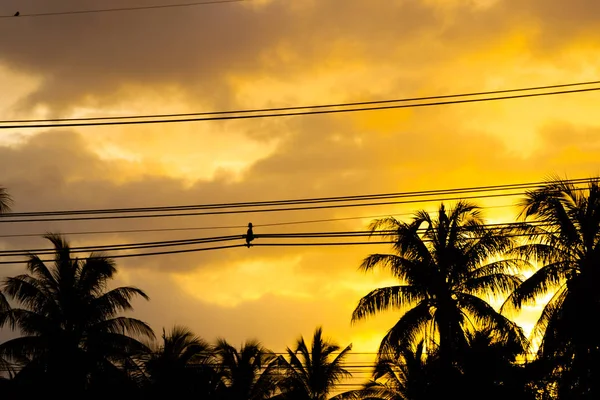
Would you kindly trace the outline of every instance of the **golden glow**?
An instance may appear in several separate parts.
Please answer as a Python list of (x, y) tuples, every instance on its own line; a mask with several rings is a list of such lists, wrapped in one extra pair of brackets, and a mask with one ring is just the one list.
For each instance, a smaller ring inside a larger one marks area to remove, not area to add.
[[(244, 261), (229, 265), (220, 266), (214, 265), (210, 269), (199, 269), (190, 273), (174, 275), (175, 282), (185, 291), (192, 296), (205, 302), (227, 307), (234, 307), (244, 302), (257, 300), (267, 294), (275, 294), (285, 297), (293, 297), (301, 299), (311, 297), (311, 278), (301, 279), (295, 272), (302, 259), (296, 256), (291, 258), (274, 260), (264, 260), (258, 259), (250, 261)], [(248, 285), (249, 281), (255, 284)]]
[[(576, 32), (562, 27), (540, 9), (523, 11), (502, 0), (452, 1), (391, 1), (365, 6), (366, 2), (257, 0), (241, 4), (213, 5), (210, 13), (182, 14), (152, 22), (150, 12), (126, 25), (109, 15), (82, 31), (77, 17), (65, 18), (65, 25), (32, 25), (14, 26), (10, 36), (20, 47), (3, 51), (0, 73), (2, 119), (180, 113), (337, 103), (486, 91), (600, 79), (600, 50), (596, 20), (585, 19), (589, 11), (578, 11), (583, 21)], [(15, 198), (17, 210), (103, 208), (267, 200), (422, 190), (540, 181), (553, 174), (579, 178), (600, 173), (600, 124), (597, 117), (598, 91), (537, 98), (345, 114), (150, 125), (37, 130), (0, 131), (0, 185), (7, 186)], [(396, 283), (387, 272), (364, 273), (357, 270), (363, 257), (373, 252), (388, 252), (390, 247), (375, 245), (332, 248), (256, 248), (119, 260), (121, 280), (148, 290), (153, 300), (139, 310), (157, 329), (184, 322), (200, 335), (244, 338), (247, 332), (224, 320), (248, 319), (247, 331), (278, 351), (301, 333), (310, 334), (317, 324), (341, 344), (353, 342), (355, 351), (373, 352), (399, 313), (391, 311), (352, 325), (349, 318), (360, 297), (377, 287)], [(107, 222), (39, 224), (18, 228), (17, 234), (27, 232), (244, 226), (251, 220), (256, 224), (363, 216), (409, 214), (397, 217), (406, 221), (416, 209), (436, 210), (437, 203), (412, 203), (374, 207), (322, 210), (315, 212), (264, 213)], [(74, 237), (75, 243), (104, 244), (243, 234), (245, 229)], [(486, 208), (484, 215), (490, 223), (513, 221), (518, 213), (515, 197), (473, 200)], [(371, 218), (269, 228), (269, 232), (364, 230)], [(527, 307), (514, 318), (529, 332), (541, 306)], [(0, 248), (37, 248), (40, 239), (1, 240)], [(65, 50), (58, 38), (83, 35)], [(0, 235), (12, 232), (0, 225)]]

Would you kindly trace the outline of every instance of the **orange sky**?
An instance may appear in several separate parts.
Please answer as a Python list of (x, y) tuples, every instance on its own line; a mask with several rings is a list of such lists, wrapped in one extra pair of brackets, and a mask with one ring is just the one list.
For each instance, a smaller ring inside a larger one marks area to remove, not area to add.
[[(596, 80), (600, 77), (600, 3), (594, 0), (484, 0), (476, 1), (257, 0), (244, 2), (168, 9), (28, 18), (0, 19), (0, 119), (21, 119), (188, 112), (350, 102), (492, 90)], [(600, 124), (597, 119), (597, 92), (425, 108), (315, 116), (152, 125), (0, 131), (0, 183), (8, 188), (16, 201), (14, 211), (126, 207), (266, 200), (422, 190), (539, 181), (555, 174), (572, 179), (600, 174)], [(382, 246), (254, 248), (119, 260), (118, 284), (133, 284), (147, 291), (152, 301), (136, 303), (136, 315), (158, 330), (176, 323), (186, 325), (208, 340), (221, 336), (235, 343), (254, 337), (278, 352), (319, 325), (342, 346), (352, 342), (356, 351), (373, 351), (398, 314), (392, 312), (351, 326), (350, 315), (359, 298), (376, 286), (391, 282), (387, 274), (362, 274), (357, 268), (368, 253), (385, 250)], [(2, 224), (0, 234), (241, 225), (316, 219), (407, 213), (433, 204), (263, 214), (101, 222)], [(211, 231), (69, 236), (72, 245), (94, 245), (237, 234), (245, 231)], [(5, 0), (0, 5), (0, 16), (96, 8), (97, 1), (56, 0), (52, 2)], [(263, 228), (256, 233), (364, 229), (370, 218), (327, 223)], [(514, 220), (513, 197), (478, 204), (499, 206), (485, 211), (493, 222)], [(45, 247), (40, 238), (0, 238), (1, 249)], [(148, 5), (156, 2), (105, 0), (102, 8)], [(537, 310), (528, 310), (518, 319), (527, 326)], [(6, 266), (6, 276), (22, 272), (22, 266)]]

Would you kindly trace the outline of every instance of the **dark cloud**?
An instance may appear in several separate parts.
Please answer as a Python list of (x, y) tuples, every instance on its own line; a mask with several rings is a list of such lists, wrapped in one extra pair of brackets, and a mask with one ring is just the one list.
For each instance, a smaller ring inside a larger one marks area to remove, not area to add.
[[(267, 79), (285, 83), (317, 81), (328, 71), (354, 66), (375, 72), (387, 68), (387, 90), (368, 82), (357, 82), (350, 88), (336, 88), (331, 99), (363, 99), (419, 93), (421, 87), (436, 91), (461, 90), (457, 82), (448, 82), (446, 76), (453, 73), (462, 58), (471, 54), (492, 52), (505, 41), (519, 34), (527, 44), (524, 51), (532, 56), (544, 58), (560, 56), (560, 47), (596, 35), (597, 3), (591, 0), (579, 0), (571, 2), (530, 0), (516, 4), (501, 0), (488, 7), (476, 7), (469, 3), (462, 3), (449, 7), (439, 7), (416, 1), (380, 2), (376, 4), (354, 1), (327, 0), (320, 2), (297, 2), (237, 3), (154, 10), (11, 19), (4, 20), (0, 26), (0, 63), (40, 80), (40, 86), (18, 103), (19, 115), (30, 115), (34, 106), (43, 105), (52, 116), (63, 115), (76, 107), (105, 107), (117, 104), (124, 106), (142, 97), (160, 100), (179, 93), (192, 108), (220, 109), (253, 107), (252, 100), (238, 98), (237, 82)], [(62, 0), (42, 7), (38, 2), (10, 0), (2, 5), (5, 14), (16, 8), (23, 9), (22, 14), (50, 11), (97, 8), (97, 4)], [(481, 88), (487, 76), (504, 75), (504, 65), (490, 65), (468, 83), (463, 81), (464, 88)], [(274, 93), (272, 105), (283, 105), (287, 100)], [(103, 7), (123, 7), (121, 2), (104, 2)]]
[[(331, 54), (345, 55), (349, 51), (359, 57), (379, 58), (389, 50), (388, 44), (395, 35), (409, 36), (433, 23), (431, 13), (417, 2), (408, 2), (393, 7), (381, 4), (377, 6), (358, 1), (344, 2), (335, 0), (294, 6), (286, 2), (274, 1), (264, 5), (244, 4), (228, 4), (131, 12), (86, 14), (5, 20), (0, 29), (1, 62), (35, 76), (43, 76), (40, 88), (22, 103), (22, 107), (43, 104), (55, 110), (76, 105), (105, 105), (113, 101), (115, 96), (132, 98), (143, 92), (163, 91), (173, 85), (201, 103), (222, 105), (231, 94), (227, 79), (233, 75), (272, 74), (293, 75), (327, 62)], [(4, 4), (3, 9), (19, 7), (23, 14), (38, 12), (40, 5), (34, 2)], [(63, 0), (53, 3), (52, 10), (85, 9), (83, 3)], [(102, 7), (123, 6), (121, 2), (105, 2)]]

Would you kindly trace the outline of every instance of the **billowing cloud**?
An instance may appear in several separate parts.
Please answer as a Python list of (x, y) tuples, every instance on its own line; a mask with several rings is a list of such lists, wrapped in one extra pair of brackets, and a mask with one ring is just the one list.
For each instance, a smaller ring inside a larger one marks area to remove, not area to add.
[[(598, 79), (597, 4), (592, 1), (523, 1), (517, 6), (507, 1), (440, 2), (434, 1), (288, 1), (271, 0), (155, 10), (8, 19), (0, 20), (0, 80), (4, 94), (0, 102), (3, 119), (158, 113), (283, 106), (446, 94)], [(538, 181), (550, 175), (582, 177), (598, 174), (600, 153), (595, 116), (596, 92), (551, 97), (384, 111), (232, 121), (40, 130), (0, 130), (0, 184), (8, 188), (16, 202), (14, 211), (87, 209), (222, 203), (421, 190)], [(280, 352), (300, 334), (309, 335), (317, 324), (344, 345), (352, 341), (370, 351), (397, 315), (393, 312), (350, 326), (350, 314), (359, 298), (373, 288), (391, 282), (387, 273), (365, 274), (357, 270), (363, 256), (387, 248), (378, 245), (347, 247), (257, 247), (119, 259), (118, 284), (132, 284), (147, 290), (153, 300), (136, 303), (136, 315), (159, 329), (181, 322), (209, 340), (221, 335), (235, 343), (254, 336)], [(257, 234), (268, 233), (362, 230), (374, 216), (396, 214), (404, 218), (418, 208), (434, 209), (436, 203), (410, 203), (384, 206), (204, 216), (0, 224), (0, 246), (4, 249), (32, 249), (48, 247), (40, 237), (23, 235), (50, 231), (66, 233), (74, 246), (142, 242), (243, 234), (247, 223), (254, 222)], [(3, 14), (95, 8), (93, 2), (56, 1), (51, 3), (9, 0), (0, 5)], [(513, 198), (477, 200), (495, 222), (514, 219)], [(21, 273), (23, 265), (7, 265), (5, 275)], [(323, 220), (328, 222), (281, 225), (274, 224)], [(74, 234), (81, 232), (114, 231), (109, 234)], [(110, 0), (103, 8), (124, 5)], [(538, 310), (527, 310), (525, 322)], [(152, 232), (123, 232), (134, 229)]]

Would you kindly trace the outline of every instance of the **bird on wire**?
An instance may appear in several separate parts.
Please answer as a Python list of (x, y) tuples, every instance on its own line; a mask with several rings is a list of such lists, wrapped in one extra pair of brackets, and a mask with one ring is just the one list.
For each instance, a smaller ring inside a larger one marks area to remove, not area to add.
[(247, 233), (245, 236), (246, 241), (246, 245), (248, 248), (252, 245), (251, 244), (250, 242), (254, 240), (255, 237), (253, 231), (253, 226), (251, 222), (249, 223), (248, 224), (248, 228)]

